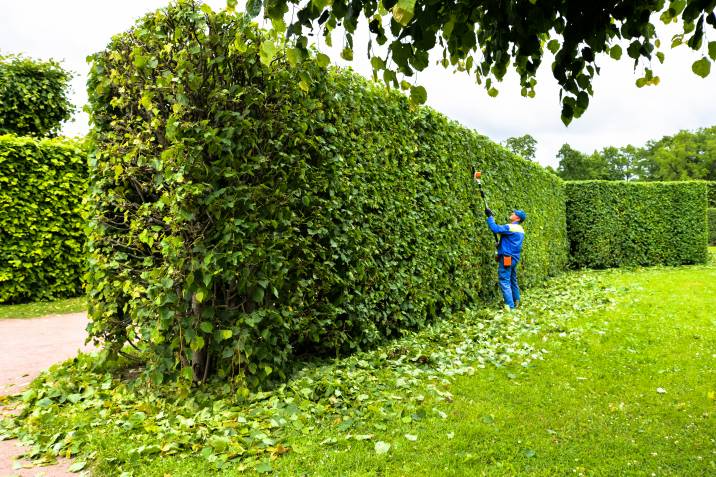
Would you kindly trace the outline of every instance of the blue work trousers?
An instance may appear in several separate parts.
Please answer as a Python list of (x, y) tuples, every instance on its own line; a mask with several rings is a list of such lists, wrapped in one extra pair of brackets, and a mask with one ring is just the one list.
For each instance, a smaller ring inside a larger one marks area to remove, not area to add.
[(503, 263), (502, 256), (498, 263), (498, 271), (499, 285), (503, 295), (504, 301), (511, 309), (515, 308), (515, 304), (520, 301), (520, 293), (517, 276), (517, 261), (513, 259), (511, 266), (505, 267)]

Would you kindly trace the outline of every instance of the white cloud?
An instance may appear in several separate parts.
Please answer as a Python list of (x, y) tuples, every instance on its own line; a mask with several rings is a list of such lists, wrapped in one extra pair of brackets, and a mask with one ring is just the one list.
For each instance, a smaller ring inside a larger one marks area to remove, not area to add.
[[(555, 153), (564, 142), (586, 153), (609, 145), (620, 146), (628, 144), (641, 145), (649, 139), (656, 139), (683, 129), (693, 129), (716, 124), (716, 74), (702, 80), (691, 72), (691, 63), (699, 56), (685, 47), (666, 51), (666, 63), (651, 65), (662, 81), (658, 87), (635, 88), (636, 76), (628, 59), (616, 62), (606, 58), (601, 59), (601, 74), (594, 83), (595, 94), (585, 115), (566, 128), (561, 122), (556, 83), (551, 76), (549, 59), (544, 60), (538, 76), (537, 97), (533, 99), (520, 97), (517, 79), (512, 74), (499, 86), (500, 92), (498, 98), (491, 98), (467, 76), (432, 67), (418, 76), (418, 82), (426, 86), (429, 94), (428, 104), (453, 119), (499, 142), (511, 136), (530, 134), (538, 140), (537, 158), (540, 163), (556, 166)], [(85, 102), (86, 56), (105, 47), (112, 35), (128, 29), (138, 17), (167, 3), (161, 0), (125, 0), (121, 2), (78, 0), (54, 1), (26, 0), (22, 2), (5, 2), (0, 20), (0, 49), (5, 53), (21, 53), (38, 58), (54, 58), (64, 60), (64, 66), (78, 74), (73, 83), (73, 100), (80, 108)], [(67, 135), (85, 134), (88, 126), (86, 114), (81, 113), (63, 129)], [(358, 51), (352, 67), (362, 74), (369, 74), (369, 66), (364, 54)], [(215, 8), (222, 8), (225, 0), (212, 0), (207, 2)], [(662, 40), (668, 43), (672, 32), (662, 28)], [(357, 37), (356, 46), (366, 43)]]

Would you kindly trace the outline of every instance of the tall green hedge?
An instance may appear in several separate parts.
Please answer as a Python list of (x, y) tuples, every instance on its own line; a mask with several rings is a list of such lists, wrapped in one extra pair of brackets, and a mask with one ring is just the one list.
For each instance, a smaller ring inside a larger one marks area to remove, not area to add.
[(95, 158), (91, 163), (89, 292), (92, 335), (118, 348), (129, 342), (146, 352), (156, 379), (179, 368), (187, 378), (201, 379), (211, 373), (245, 379), (251, 386), (284, 373), (294, 356), (350, 352), (423, 324), (484, 297), (494, 296), (496, 277), (492, 241), (471, 176), (471, 165), (482, 168), (492, 208), (506, 217), (510, 207), (522, 207), (529, 213), (524, 277), (527, 284), (559, 271), (566, 262), (564, 195), (560, 179), (429, 109), (413, 109), (406, 98), (347, 72), (328, 70), (296, 49), (285, 50), (239, 14), (215, 13), (186, 1), (143, 17), (130, 32), (115, 36), (106, 51), (94, 55), (89, 84)]
[(36, 140), (31, 137), (0, 136), (0, 251), (0, 303), (18, 303), (76, 296), (81, 293), (81, 277), (86, 259), (84, 254), (85, 228), (81, 215), (83, 195), (86, 189), (87, 172), (85, 148), (77, 142), (57, 139)]
[(638, 265), (643, 266), (662, 264), (671, 265), (702, 263), (707, 259), (706, 182), (657, 182), (643, 183), (612, 181), (578, 181), (566, 183), (567, 199), (567, 234), (569, 238), (571, 263), (575, 267), (601, 268)]
[(708, 208), (708, 216), (709, 238), (709, 244), (716, 246), (716, 208)]
[(68, 97), (71, 74), (66, 71), (55, 61), (38, 61), (16, 56), (4, 57), (0, 56), (0, 134), (15, 134), (21, 136), (43, 136), (57, 134), (62, 122), (70, 118), (74, 109)]

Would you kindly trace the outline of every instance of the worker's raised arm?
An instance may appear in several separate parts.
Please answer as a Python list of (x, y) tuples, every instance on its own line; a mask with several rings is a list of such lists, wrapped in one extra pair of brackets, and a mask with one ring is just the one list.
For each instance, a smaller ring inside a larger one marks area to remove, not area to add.
[(487, 216), (487, 223), (489, 227), (493, 233), (501, 234), (510, 233), (511, 231), (509, 225), (498, 225), (495, 221), (492, 215), (492, 211), (488, 208), (485, 212)]

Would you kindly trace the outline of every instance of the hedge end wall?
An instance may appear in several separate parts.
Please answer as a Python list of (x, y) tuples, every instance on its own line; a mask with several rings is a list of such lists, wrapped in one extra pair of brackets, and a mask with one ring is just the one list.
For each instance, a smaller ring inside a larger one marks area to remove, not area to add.
[(522, 207), (528, 212), (525, 279), (528, 284), (560, 270), (566, 262), (564, 195), (562, 180), (427, 108), (414, 109), (404, 96), (375, 85), (351, 73), (327, 69), (297, 49), (282, 50), (240, 14), (215, 13), (186, 1), (142, 18), (130, 32), (115, 36), (107, 50), (94, 56), (89, 86), (96, 156), (91, 162), (89, 291), (92, 335), (118, 347), (129, 341), (148, 352), (156, 379), (180, 369), (185, 378), (205, 379), (207, 375), (234, 376), (252, 386), (283, 374), (297, 355), (332, 355), (363, 348), (496, 293), (492, 235), (485, 225), (482, 203), (471, 177), (472, 164), (483, 170), (491, 207), (506, 217), (510, 207)]
[(78, 296), (82, 291), (81, 280), (86, 260), (83, 248), (86, 238), (84, 220), (81, 216), (83, 196), (86, 190), (87, 170), (85, 149), (78, 142), (54, 139), (36, 140), (31, 138), (6, 135), (0, 137), (0, 246), (0, 303), (18, 303)]
[(566, 183), (567, 199), (567, 233), (570, 243), (570, 262), (573, 267), (604, 268), (626, 266), (673, 265), (703, 263), (707, 260), (707, 225), (706, 221), (707, 191), (705, 182), (649, 182), (645, 183), (606, 181), (577, 181)]

